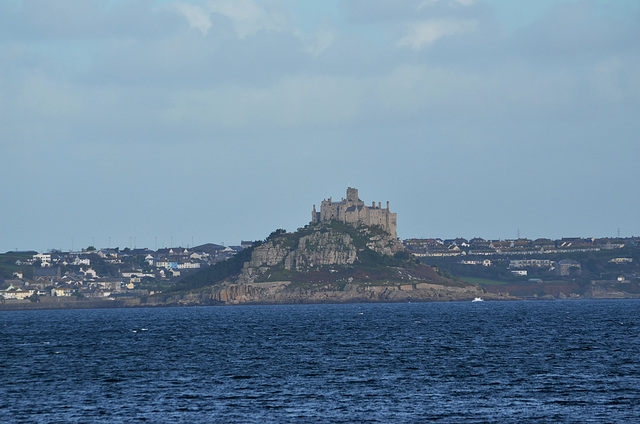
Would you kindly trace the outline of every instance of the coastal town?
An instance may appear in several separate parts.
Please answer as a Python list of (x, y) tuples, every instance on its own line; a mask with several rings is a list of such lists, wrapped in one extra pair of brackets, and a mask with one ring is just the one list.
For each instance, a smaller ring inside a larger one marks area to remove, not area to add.
[(192, 248), (175, 247), (159, 249), (155, 251), (146, 248), (124, 249), (115, 248), (97, 249), (91, 246), (82, 250), (65, 252), (54, 250), (42, 253), (30, 252), (8, 252), (2, 255), (1, 269), (4, 275), (0, 275), (0, 301), (29, 299), (34, 301), (44, 297), (66, 297), (115, 299), (126, 297), (139, 297), (160, 292), (186, 276), (231, 257), (248, 245), (246, 241), (239, 246), (224, 246), (213, 244), (207, 244)]
[[(19, 300), (39, 301), (48, 298), (84, 298), (117, 299), (146, 296), (162, 292), (183, 278), (215, 263), (232, 257), (253, 243), (244, 241), (238, 246), (225, 246), (209, 244), (191, 248), (177, 247), (152, 250), (144, 248), (126, 249), (115, 248), (97, 249), (91, 246), (80, 251), (10, 252), (1, 255), (0, 302)], [(546, 281), (572, 281), (589, 279), (636, 286), (640, 281), (640, 270), (638, 266), (638, 253), (640, 249), (640, 237), (624, 238), (565, 238), (554, 240), (543, 238), (532, 240), (524, 238), (505, 240), (466, 239), (410, 238), (402, 241), (405, 248), (423, 262), (440, 268), (452, 275), (491, 281), (539, 283)]]
[[(461, 238), (443, 240), (438, 238), (434, 239), (410, 239), (404, 240), (404, 246), (415, 256), (423, 258), (459, 258), (457, 264), (489, 267), (494, 266), (498, 263), (508, 261), (508, 267), (515, 276), (527, 276), (529, 269), (545, 269), (559, 276), (565, 276), (581, 272), (581, 263), (570, 258), (580, 253), (610, 251), (615, 257), (608, 260), (610, 264), (620, 265), (633, 263), (633, 257), (616, 257), (615, 251), (625, 248), (637, 248), (640, 244), (640, 238), (632, 237), (630, 238), (564, 238), (557, 240), (542, 238), (534, 240), (523, 238), (511, 240), (487, 240), (480, 238), (475, 238), (468, 240)], [(547, 258), (552, 255), (563, 259), (555, 260)]]
[[(640, 237), (591, 238), (576, 237), (553, 240), (544, 237), (533, 240), (525, 238), (506, 240), (486, 240), (481, 238), (463, 239), (404, 239), (404, 246), (415, 256), (419, 257), (423, 262), (439, 268), (468, 282), (480, 284), (490, 291), (501, 290), (531, 294), (537, 292), (543, 295), (553, 296), (571, 291), (590, 291), (594, 287), (600, 287), (609, 292), (632, 293), (640, 294)], [(516, 285), (527, 286), (528, 291), (514, 290)], [(551, 291), (548, 286), (555, 286)], [(541, 288), (547, 286), (546, 292)]]

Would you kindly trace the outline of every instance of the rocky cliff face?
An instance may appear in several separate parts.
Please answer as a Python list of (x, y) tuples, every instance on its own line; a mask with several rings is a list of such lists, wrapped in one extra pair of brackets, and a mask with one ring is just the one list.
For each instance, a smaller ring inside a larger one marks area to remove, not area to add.
[(418, 282), (390, 282), (378, 285), (352, 282), (342, 286), (334, 284), (316, 285), (302, 285), (289, 281), (275, 281), (259, 283), (234, 283), (228, 282), (213, 286), (209, 290), (179, 295), (151, 297), (142, 304), (149, 306), (162, 305), (229, 305), (252, 304), (308, 304), (331, 303), (405, 302), (444, 301), (468, 301), (478, 297), (488, 300), (513, 300), (512, 296), (499, 293), (488, 293), (478, 286), (464, 285), (453, 285)]
[(285, 259), (284, 266), (286, 270), (294, 270), (304, 272), (316, 267), (328, 265), (349, 265), (355, 263), (357, 256), (357, 252), (350, 235), (346, 234), (341, 234), (334, 231), (324, 232), (317, 231), (300, 238), (297, 248), (291, 251)]
[(396, 253), (405, 250), (399, 241), (388, 234), (368, 227), (348, 228), (344, 225), (337, 223), (330, 224), (320, 223), (291, 234), (281, 234), (268, 240), (254, 250), (250, 261), (246, 263), (237, 279), (238, 283), (252, 283), (264, 279), (269, 273), (273, 274), (274, 269), (302, 273), (329, 266), (343, 267), (357, 264), (368, 251), (391, 257)]
[(507, 296), (499, 294), (487, 294), (480, 288), (476, 286), (450, 286), (441, 284), (421, 283), (390, 283), (382, 285), (372, 285), (351, 283), (341, 287), (329, 284), (318, 287), (299, 287), (288, 281), (240, 284), (228, 283), (214, 289), (208, 297), (213, 303), (234, 304), (329, 303), (376, 302), (431, 301), (471, 300), (477, 297), (506, 300)]

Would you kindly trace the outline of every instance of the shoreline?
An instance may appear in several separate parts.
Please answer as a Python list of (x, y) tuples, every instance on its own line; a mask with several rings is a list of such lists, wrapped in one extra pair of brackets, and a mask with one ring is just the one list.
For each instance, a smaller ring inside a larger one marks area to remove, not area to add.
[[(0, 311), (55, 310), (102, 309), (158, 308), (183, 307), (232, 306), (294, 305), (351, 304), (396, 303), (438, 303), (461, 302), (470, 302), (474, 299), (461, 298), (457, 299), (431, 299), (375, 300), (368, 300), (322, 301), (277, 302), (271, 301), (257, 302), (227, 303), (215, 301), (207, 302), (180, 301), (168, 302), (142, 302), (140, 298), (122, 300), (99, 300), (43, 301), (37, 302), (9, 300), (0, 304)], [(586, 297), (569, 297), (565, 298), (533, 297), (529, 298), (519, 297), (485, 298), (484, 301), (501, 302), (546, 301), (582, 301), (605, 300), (623, 300), (640, 299), (640, 296), (632, 296)]]

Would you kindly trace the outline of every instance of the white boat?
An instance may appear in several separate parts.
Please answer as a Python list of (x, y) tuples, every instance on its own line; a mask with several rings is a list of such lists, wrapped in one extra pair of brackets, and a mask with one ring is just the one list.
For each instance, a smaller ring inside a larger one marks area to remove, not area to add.
[(481, 297), (477, 297), (473, 299), (472, 302), (480, 302), (484, 301)]

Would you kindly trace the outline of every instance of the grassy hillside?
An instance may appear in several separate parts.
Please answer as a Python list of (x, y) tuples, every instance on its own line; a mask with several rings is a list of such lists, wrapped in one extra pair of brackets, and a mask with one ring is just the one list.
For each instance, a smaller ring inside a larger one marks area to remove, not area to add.
[(25, 262), (27, 260), (31, 259), (36, 252), (8, 252), (0, 255), (0, 278), (8, 279), (12, 278), (14, 272), (21, 271), (27, 274), (31, 273), (30, 267), (18, 265), (15, 265), (17, 261)]

